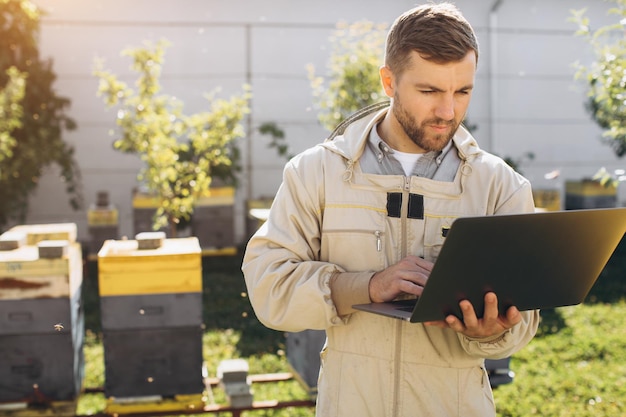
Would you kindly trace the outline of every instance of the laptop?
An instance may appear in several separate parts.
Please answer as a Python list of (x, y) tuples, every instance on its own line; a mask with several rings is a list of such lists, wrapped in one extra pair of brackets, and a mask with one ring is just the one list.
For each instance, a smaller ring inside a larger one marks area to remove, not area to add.
[(451, 314), (463, 319), (458, 303), (466, 298), (473, 304), (478, 317), (482, 317), (485, 292), (493, 291), (498, 297), (499, 312), (503, 315), (510, 306), (515, 306), (521, 311), (581, 304), (626, 232), (626, 208), (606, 208), (458, 218), (453, 222), (421, 296), (416, 299), (354, 305), (355, 309), (415, 322), (438, 321)]

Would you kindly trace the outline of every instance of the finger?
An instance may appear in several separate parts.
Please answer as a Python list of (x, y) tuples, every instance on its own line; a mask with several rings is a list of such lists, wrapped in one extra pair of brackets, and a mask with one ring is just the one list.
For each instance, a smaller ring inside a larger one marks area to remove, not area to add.
[(452, 315), (448, 315), (445, 319), (446, 326), (457, 332), (464, 332), (466, 329), (466, 325), (465, 327), (464, 322), (457, 318), (456, 316)]
[(423, 291), (423, 285), (421, 285), (412, 281), (408, 280), (403, 280), (399, 283), (399, 287), (400, 291), (405, 293), (410, 294), (417, 296), (421, 296), (421, 295)]
[(473, 306), (468, 300), (462, 300), (459, 304), (463, 317), (463, 322), (465, 327), (473, 329), (477, 328), (478, 324), (478, 319)]
[(519, 323), (522, 319), (522, 317), (520, 312), (514, 305), (507, 310), (506, 315), (508, 321), (510, 326), (511, 327)]
[(421, 272), (417, 271), (404, 271), (401, 275), (401, 279), (413, 283), (422, 287), (424, 287), (428, 279), (427, 275)]
[(417, 257), (416, 261), (416, 265), (421, 268), (429, 272), (431, 271), (434, 265), (434, 263), (426, 260), (422, 258), (418, 257)]
[(498, 300), (496, 294), (492, 292), (487, 292), (484, 297), (484, 307), (483, 318), (487, 320), (495, 320), (499, 317), (498, 304)]

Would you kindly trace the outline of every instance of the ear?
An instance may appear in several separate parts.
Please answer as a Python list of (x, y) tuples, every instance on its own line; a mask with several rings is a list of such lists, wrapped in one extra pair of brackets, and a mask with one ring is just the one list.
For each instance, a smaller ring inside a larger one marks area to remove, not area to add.
[(394, 96), (394, 76), (390, 68), (386, 66), (381, 66), (379, 70), (380, 77), (383, 89), (384, 89), (385, 93), (388, 97), (393, 98)]

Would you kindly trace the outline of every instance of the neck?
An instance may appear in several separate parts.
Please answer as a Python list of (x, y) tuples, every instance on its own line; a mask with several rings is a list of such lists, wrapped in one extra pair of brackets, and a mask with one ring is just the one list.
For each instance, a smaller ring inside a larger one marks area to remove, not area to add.
[(426, 152), (426, 151), (412, 141), (406, 134), (404, 130), (395, 117), (391, 108), (390, 108), (382, 121), (377, 126), (378, 135), (393, 149), (405, 153), (417, 153), (422, 154)]

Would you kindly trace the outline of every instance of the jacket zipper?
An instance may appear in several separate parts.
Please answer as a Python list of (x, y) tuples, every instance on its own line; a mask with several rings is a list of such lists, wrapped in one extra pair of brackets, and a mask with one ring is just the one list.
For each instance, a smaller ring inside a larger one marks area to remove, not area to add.
[(410, 190), (410, 177), (405, 176), (404, 180), (402, 200), (401, 215), (400, 222), (401, 220), (401, 225), (400, 225), (402, 233), (401, 244), (401, 259), (407, 256), (407, 227), (408, 209), (408, 205)]
[(382, 240), (383, 232), (379, 230), (372, 231), (370, 230), (365, 230), (343, 229), (336, 229), (332, 230), (325, 231), (326, 234), (337, 233), (353, 233), (366, 234), (370, 235), (373, 234), (376, 240), (375, 245), (376, 243), (376, 251), (381, 253), (382, 249)]
[[(396, 324), (396, 345), (394, 361), (394, 373), (392, 411), (391, 415), (395, 417), (398, 415), (399, 402), (399, 391), (401, 375), (402, 347), (403, 336), (402, 331), (403, 321), (397, 319)], [(407, 229), (408, 205), (410, 189), (410, 177), (404, 176), (402, 205), (400, 223), (401, 221), (401, 259), (407, 256)]]
[(377, 252), (380, 252), (382, 249), (382, 238), (381, 240), (382, 232), (378, 230), (374, 232), (374, 234), (376, 238), (376, 246)]

